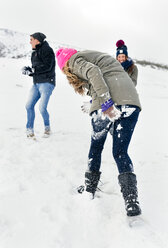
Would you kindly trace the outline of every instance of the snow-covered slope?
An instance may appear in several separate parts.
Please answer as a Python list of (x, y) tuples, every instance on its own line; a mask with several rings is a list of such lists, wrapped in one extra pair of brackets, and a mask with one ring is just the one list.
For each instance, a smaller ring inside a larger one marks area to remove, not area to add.
[(32, 83), (31, 78), (21, 75), (20, 68), (25, 65), (29, 65), (30, 61), (25, 59), (14, 60), (1, 57), (0, 62), (1, 79), (0, 104), (0, 114), (1, 118), (0, 125), (0, 248), (109, 248), (140, 248), (144, 247), (153, 248), (168, 248), (168, 235), (167, 231), (168, 215), (167, 209), (168, 201), (167, 191), (168, 185), (168, 150), (168, 134), (167, 130), (168, 122), (167, 112), (168, 100), (168, 93), (167, 72), (139, 66), (139, 78), (137, 87), (143, 107), (130, 147), (130, 152), (138, 179), (139, 196), (143, 213), (142, 217), (144, 221), (141, 225), (130, 228), (127, 222), (124, 206), (117, 179), (118, 174), (116, 166), (111, 154), (111, 138), (109, 134), (104, 150), (101, 169), (104, 194), (100, 192), (98, 197), (90, 201), (86, 195), (76, 194), (76, 187), (83, 183), (85, 170), (87, 165), (87, 155), (89, 147), (91, 129), (89, 116), (82, 113), (80, 108), (83, 98), (75, 94), (68, 84), (64, 75), (58, 69), (57, 74), (57, 84), (50, 101), (49, 106), (52, 128), (52, 136), (47, 139), (42, 138), (43, 130), (42, 121), (37, 104), (35, 130), (38, 142), (27, 140), (25, 133), (26, 114), (25, 105), (29, 89)]
[[(0, 57), (15, 58), (17, 58), (30, 57), (31, 53), (31, 47), (29, 43), (30, 37), (30, 35), (25, 33), (22, 33), (7, 29), (4, 29), (0, 28)], [(55, 49), (61, 46), (63, 46), (63, 44), (56, 42), (50, 42), (51, 48), (52, 46), (54, 50)]]
[[(30, 58), (31, 54), (31, 47), (29, 43), (30, 38), (30, 34), (22, 33), (7, 29), (4, 29), (0, 28), (0, 57), (13, 58), (17, 58), (15, 59), (22, 58)], [(55, 50), (59, 48), (60, 47), (71, 47), (70, 45), (60, 42), (56, 41), (52, 41), (48, 40), (48, 36), (46, 40), (49, 41), (50, 46)], [(75, 47), (76, 49), (81, 50), (81, 48), (77, 47)]]
[(26, 57), (30, 55), (31, 47), (30, 49), (29, 39), (29, 35), (27, 34), (16, 32), (11, 30), (5, 29), (0, 28), (0, 55), (1, 57), (16, 58)]

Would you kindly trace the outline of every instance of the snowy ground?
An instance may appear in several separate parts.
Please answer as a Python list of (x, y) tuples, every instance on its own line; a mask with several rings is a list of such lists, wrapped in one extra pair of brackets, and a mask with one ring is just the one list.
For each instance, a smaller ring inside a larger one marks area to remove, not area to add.
[(52, 136), (47, 139), (42, 138), (43, 130), (42, 120), (37, 105), (35, 128), (37, 142), (27, 140), (25, 133), (26, 112), (25, 105), (31, 83), (31, 78), (21, 75), (20, 68), (25, 65), (29, 65), (29, 61), (0, 58), (1, 81), (0, 100), (0, 114), (1, 118), (0, 125), (0, 248), (113, 248), (134, 248), (164, 248), (168, 247), (168, 235), (167, 231), (168, 215), (168, 197), (167, 193), (168, 179), (168, 133), (167, 129), (168, 123), (167, 111), (168, 101), (168, 91), (167, 72), (139, 66), (138, 90), (143, 108), (130, 147), (130, 152), (138, 179), (139, 197), (143, 213), (142, 217), (144, 222), (137, 226), (130, 228), (128, 224), (117, 178), (118, 174), (116, 166), (111, 154), (111, 136), (108, 137), (103, 154), (102, 163), (102, 180), (104, 184), (103, 188), (106, 193), (99, 193), (99, 196), (92, 201), (88, 199), (86, 195), (78, 195), (74, 188), (83, 183), (87, 160), (90, 138), (90, 117), (80, 111), (80, 107), (83, 101), (82, 97), (76, 95), (68, 84), (63, 74), (58, 69), (57, 76), (57, 86), (52, 95), (49, 106), (52, 128)]

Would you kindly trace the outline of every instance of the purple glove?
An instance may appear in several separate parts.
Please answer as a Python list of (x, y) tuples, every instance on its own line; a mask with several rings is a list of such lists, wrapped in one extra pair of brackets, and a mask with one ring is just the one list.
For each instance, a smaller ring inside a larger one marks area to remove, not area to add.
[(105, 102), (106, 103), (101, 104), (102, 112), (103, 112), (110, 108), (114, 103), (111, 98), (110, 99)]

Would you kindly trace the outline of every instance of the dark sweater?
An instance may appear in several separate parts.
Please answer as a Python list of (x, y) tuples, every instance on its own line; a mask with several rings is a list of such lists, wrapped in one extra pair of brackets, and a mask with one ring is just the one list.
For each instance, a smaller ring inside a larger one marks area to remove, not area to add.
[(53, 50), (45, 40), (44, 42), (37, 45), (35, 50), (32, 53), (31, 60), (32, 64), (32, 68), (34, 68), (33, 79), (34, 84), (39, 83), (43, 83), (47, 82), (55, 85), (55, 56)]

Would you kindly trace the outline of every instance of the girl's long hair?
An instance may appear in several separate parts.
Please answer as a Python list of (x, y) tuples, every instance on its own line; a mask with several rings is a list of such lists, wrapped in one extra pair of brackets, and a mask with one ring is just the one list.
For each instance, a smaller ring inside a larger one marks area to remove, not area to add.
[(128, 69), (128, 74), (131, 74), (132, 73), (135, 66), (134, 62)]
[[(132, 73), (135, 66), (134, 61), (133, 63), (128, 69), (127, 73), (130, 74)], [(128, 56), (126, 56), (126, 61), (128, 58)]]
[(85, 93), (85, 89), (84, 85), (86, 85), (87, 81), (83, 81), (75, 75), (76, 74), (71, 73), (69, 66), (69, 62), (67, 60), (67, 62), (63, 68), (62, 70), (63, 72), (66, 76), (70, 85), (74, 88), (75, 92), (81, 94), (79, 95), (84, 95)]

